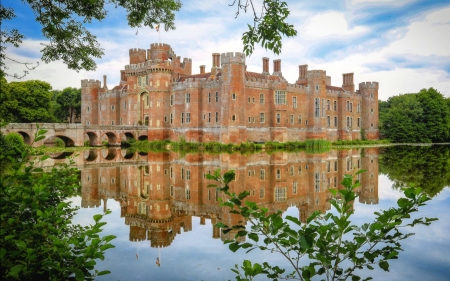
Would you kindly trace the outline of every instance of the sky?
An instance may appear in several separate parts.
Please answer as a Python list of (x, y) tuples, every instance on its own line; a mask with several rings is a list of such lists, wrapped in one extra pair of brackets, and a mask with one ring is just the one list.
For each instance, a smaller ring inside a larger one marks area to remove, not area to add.
[[(262, 57), (270, 57), (270, 72), (274, 71), (272, 60), (281, 59), (282, 74), (289, 83), (295, 83), (299, 75), (298, 65), (308, 64), (308, 70), (325, 70), (333, 86), (342, 86), (342, 73), (353, 72), (356, 89), (360, 82), (379, 81), (379, 99), (386, 101), (389, 97), (405, 93), (415, 93), (424, 88), (435, 88), (446, 97), (450, 97), (450, 0), (302, 0), (298, 1), (286, 1), (291, 12), (288, 22), (298, 31), (295, 38), (283, 38), (282, 54), (276, 55), (258, 46), (252, 55), (246, 59), (247, 71), (262, 72)], [(235, 19), (237, 8), (229, 6), (232, 0), (182, 0), (182, 7), (175, 17), (176, 30), (165, 32), (162, 27), (159, 32), (148, 27), (132, 28), (127, 25), (126, 16), (124, 9), (108, 6), (109, 16), (101, 22), (95, 22), (85, 26), (96, 36), (105, 54), (101, 59), (97, 59), (97, 70), (75, 72), (59, 61), (46, 64), (40, 60), (42, 45), (46, 39), (41, 32), (41, 27), (35, 22), (33, 13), (27, 4), (17, 0), (3, 0), (1, 5), (14, 8), (16, 19), (2, 22), (2, 29), (17, 29), (26, 37), (19, 48), (8, 46), (7, 56), (21, 62), (39, 62), (39, 66), (21, 80), (41, 80), (50, 83), (54, 89), (62, 90), (67, 87), (81, 87), (81, 79), (94, 79), (103, 81), (103, 75), (107, 75), (107, 84), (110, 89), (119, 84), (120, 72), (129, 63), (128, 50), (132, 48), (149, 48), (150, 44), (159, 42), (169, 44), (177, 55), (183, 58), (191, 58), (193, 63), (193, 74), (200, 73), (199, 66), (206, 65), (207, 72), (212, 67), (212, 53), (242, 52), (243, 46), (241, 39), (242, 34), (253, 21), (252, 15), (242, 13)], [(5, 60), (10, 72), (20, 74), (24, 71), (21, 65)]]

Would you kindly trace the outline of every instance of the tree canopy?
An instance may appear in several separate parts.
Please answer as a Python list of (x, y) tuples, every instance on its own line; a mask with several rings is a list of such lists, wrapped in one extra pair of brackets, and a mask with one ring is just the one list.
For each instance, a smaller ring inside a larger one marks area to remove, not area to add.
[(37, 80), (33, 80), (18, 82), (12, 82), (8, 83), (4, 77), (0, 77), (0, 120), (3, 122), (54, 122), (54, 117), (52, 111), (51, 101), (52, 93), (50, 92), (51, 88), (49, 83)]
[(381, 134), (386, 138), (398, 143), (408, 143), (419, 142), (423, 143), (432, 142), (445, 142), (450, 141), (450, 108), (448, 98), (444, 98), (444, 96), (435, 89), (431, 88), (427, 89), (422, 89), (419, 93), (405, 94), (391, 97), (385, 102), (380, 101), (379, 114)]
[[(175, 12), (179, 11), (182, 6), (181, 0), (113, 0), (103, 1), (81, 0), (77, 1), (63, 0), (21, 0), (30, 6), (36, 16), (35, 20), (42, 26), (42, 34), (49, 40), (43, 44), (42, 55), (42, 60), (47, 63), (61, 59), (69, 68), (77, 71), (82, 70), (96, 70), (95, 58), (101, 58), (104, 53), (95, 35), (86, 28), (86, 24), (105, 19), (108, 15), (108, 9), (113, 6), (107, 4), (113, 4), (115, 8), (122, 8), (126, 10), (127, 19), (129, 27), (136, 27), (147, 26), (152, 28), (158, 25), (163, 25), (165, 30), (175, 29)], [(244, 51), (248, 56), (253, 52), (255, 43), (261, 43), (261, 46), (272, 51), (277, 54), (281, 53), (282, 41), (282, 36), (292, 37), (297, 33), (293, 26), (285, 21), (290, 13), (286, 2), (278, 0), (263, 0), (261, 9), (255, 5), (252, 0), (230, 0), (230, 6), (237, 7), (236, 18), (241, 11), (251, 11), (254, 16), (253, 25), (248, 25), (249, 30), (243, 34)], [(25, 37), (16, 29), (7, 30), (2, 24), (0, 40), (0, 74), (20, 78), (26, 75), (28, 70), (24, 71), (23, 75), (12, 74), (8, 73), (4, 62), (8, 57), (6, 53), (8, 44), (18, 48)], [(15, 17), (14, 9), (0, 5), (0, 23)], [(28, 69), (34, 68), (25, 62), (15, 62), (24, 64)]]

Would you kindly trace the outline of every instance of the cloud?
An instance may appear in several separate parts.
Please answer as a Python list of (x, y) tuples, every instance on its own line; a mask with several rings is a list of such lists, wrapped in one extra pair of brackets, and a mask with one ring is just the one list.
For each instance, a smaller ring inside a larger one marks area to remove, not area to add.
[(340, 38), (338, 39), (349, 38), (366, 33), (369, 29), (363, 26), (356, 26), (350, 27), (349, 25), (348, 18), (342, 13), (334, 11), (313, 16), (310, 18), (304, 27), (302, 27), (302, 36), (306, 36), (313, 39), (320, 38), (324, 38), (328, 39), (333, 38)]

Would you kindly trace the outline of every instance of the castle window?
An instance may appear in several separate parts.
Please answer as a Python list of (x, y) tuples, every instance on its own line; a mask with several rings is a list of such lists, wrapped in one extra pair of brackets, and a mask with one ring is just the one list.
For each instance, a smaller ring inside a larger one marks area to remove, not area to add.
[(114, 125), (114, 121), (111, 121), (111, 125)]
[(326, 109), (329, 110), (330, 110), (330, 100), (327, 100), (326, 103)]
[(208, 121), (210, 124), (211, 120), (211, 113), (208, 113)]
[(168, 81), (166, 81), (165, 84), (166, 87), (168, 87)]
[(170, 167), (170, 178), (173, 178), (173, 167)]
[(260, 113), (260, 123), (265, 123), (265, 113)]
[(292, 194), (297, 194), (297, 191), (298, 187), (297, 189), (298, 185), (298, 182), (293, 182), (292, 185)]
[(184, 179), (184, 168), (181, 168), (181, 179)]
[(327, 117), (327, 127), (330, 127), (331, 125), (331, 119), (330, 118), (332, 117), (328, 116)]
[(347, 111), (350, 111), (350, 102), (348, 101), (346, 102), (347, 106)]
[(293, 102), (292, 105), (293, 103), (293, 108), (297, 108), (297, 97), (293, 97)]
[(219, 100), (219, 94), (216, 90), (215, 95), (215, 101), (218, 102)]
[(190, 113), (186, 113), (186, 123), (190, 123)]
[(371, 112), (373, 113), (373, 108), (371, 108)]
[(248, 123), (251, 123), (251, 117), (248, 117)]
[(277, 179), (281, 179), (281, 171), (282, 170), (278, 169), (276, 171), (276, 177)]
[(187, 93), (185, 97), (185, 99), (186, 103), (190, 103), (190, 93)]
[(236, 100), (236, 94), (234, 92), (232, 95), (232, 99), (235, 100)]
[(373, 98), (375, 96), (372, 94), (370, 94), (370, 98)]
[(127, 109), (127, 103), (128, 102), (124, 101), (124, 109)]
[(181, 122), (183, 125), (184, 121), (184, 113), (181, 113)]
[(89, 125), (90, 125), (90, 121), (87, 121), (86, 124)]
[(252, 103), (255, 103), (255, 98), (252, 98)]
[(208, 93), (208, 103), (212, 102), (211, 101), (211, 93)]
[(157, 120), (157, 125), (156, 123), (157, 127), (160, 127), (160, 120)]
[(316, 91), (320, 90), (319, 89), (319, 85), (316, 85)]
[(319, 192), (320, 190), (320, 173), (315, 173), (315, 183), (314, 188), (315, 192)]
[(276, 115), (276, 123), (279, 124), (281, 123), (281, 115), (282, 114), (278, 113)]
[(218, 122), (219, 120), (219, 115), (217, 111), (215, 114), (215, 122)]
[(149, 124), (149, 116), (145, 116), (144, 119), (144, 125), (148, 126)]
[(322, 117), (325, 117), (325, 112), (326, 114), (325, 109), (325, 99), (322, 99)]
[(164, 116), (164, 122), (167, 122), (167, 116)]
[(255, 123), (255, 117), (252, 117), (252, 122)]
[(90, 107), (88, 105), (87, 110), (89, 113), (90, 111)]
[(298, 124), (301, 124), (302, 123), (302, 119), (301, 115), (298, 115)]
[(315, 117), (320, 117), (320, 98), (315, 98)]
[(284, 91), (275, 91), (275, 104), (286, 104), (286, 92)]
[(251, 102), (251, 98), (249, 96), (248, 101), (250, 104)]
[(124, 124), (123, 123), (122, 117), (120, 117), (120, 125)]
[(191, 179), (190, 170), (187, 169), (186, 172), (186, 180), (190, 180)]
[(348, 111), (353, 112), (353, 104), (351, 101), (350, 106), (350, 110)]
[(146, 95), (146, 105), (149, 106), (149, 95)]
[(170, 95), (170, 105), (172, 106), (173, 105), (174, 97), (173, 95)]
[(170, 124), (173, 124), (173, 115), (171, 112), (170, 117)]
[(265, 180), (265, 170), (264, 169), (260, 169), (260, 180)]
[(236, 115), (232, 115), (232, 121), (235, 121), (236, 119)]
[(329, 161), (327, 161), (327, 172), (331, 172), (331, 162)]
[(291, 166), (290, 169), (290, 175), (293, 176), (294, 174), (294, 166)]
[(294, 115), (290, 115), (290, 123), (293, 124), (294, 124)]
[(113, 110), (115, 110), (115, 106), (113, 104), (111, 107), (111, 110), (115, 111)]
[(260, 94), (260, 104), (264, 104), (264, 94)]
[(301, 164), (298, 168), (298, 174), (301, 175), (302, 173), (302, 168)]
[(358, 116), (357, 121), (357, 126), (359, 129), (360, 125), (360, 119)]
[(338, 118), (336, 115), (334, 118), (334, 126), (337, 127), (338, 125)]
[(357, 105), (357, 112), (359, 113), (361, 110), (361, 105), (359, 102)]
[(282, 201), (286, 200), (286, 187), (281, 187), (283, 188), (277, 187), (274, 191), (274, 197), (275, 201)]
[(371, 127), (374, 127), (373, 123), (371, 123)]
[(186, 200), (190, 200), (190, 189), (188, 188), (187, 187), (185, 191), (186, 199)]
[(337, 101), (333, 101), (333, 107), (334, 111), (337, 111)]
[(145, 78), (145, 84), (147, 87), (148, 83), (148, 75), (146, 75)]
[(264, 198), (265, 189), (264, 188), (260, 188), (260, 196), (258, 197), (263, 198)]
[(338, 169), (338, 162), (336, 161), (334, 161), (334, 171), (336, 171), (337, 173)]
[(308, 125), (308, 120), (305, 120), (305, 125)]

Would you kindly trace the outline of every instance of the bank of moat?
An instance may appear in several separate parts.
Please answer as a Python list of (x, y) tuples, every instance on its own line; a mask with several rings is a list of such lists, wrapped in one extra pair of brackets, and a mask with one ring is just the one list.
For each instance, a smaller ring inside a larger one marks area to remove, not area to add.
[(211, 71), (205, 72), (206, 65), (200, 66), (200, 73), (192, 75), (192, 59), (178, 57), (168, 44), (151, 44), (150, 49), (129, 49), (129, 63), (120, 72), (121, 82), (116, 86), (108, 90), (106, 75), (103, 79), (103, 84), (98, 80), (82, 80), (82, 125), (145, 125), (148, 129), (148, 140), (168, 139), (174, 141), (182, 137), (187, 140), (201, 142), (218, 141), (224, 143), (280, 141), (303, 141), (307, 139), (347, 140), (379, 138), (378, 121), (378, 82), (367, 82), (359, 83), (359, 89), (355, 90), (352, 73), (344, 73), (342, 86), (331, 86), (331, 79), (324, 70), (308, 70), (308, 65), (300, 65), (298, 79), (293, 83), (289, 83), (282, 75), (280, 59), (273, 61), (273, 73), (269, 73), (269, 58), (262, 58), (262, 71), (259, 73), (246, 71), (246, 56), (241, 53), (213, 53)]

